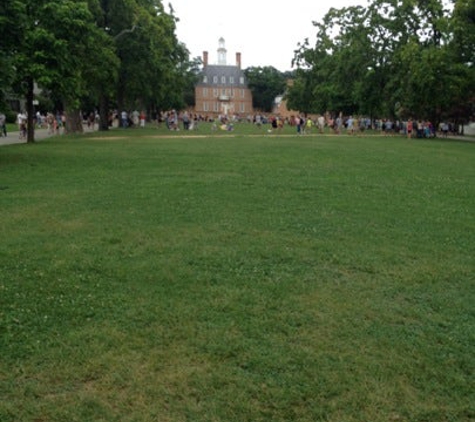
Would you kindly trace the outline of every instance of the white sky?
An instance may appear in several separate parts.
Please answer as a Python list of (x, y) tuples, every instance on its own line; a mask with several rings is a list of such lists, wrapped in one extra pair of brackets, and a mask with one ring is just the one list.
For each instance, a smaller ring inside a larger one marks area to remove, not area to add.
[(177, 24), (177, 38), (184, 43), (190, 52), (191, 58), (202, 57), (203, 51), (209, 51), (209, 64), (215, 64), (217, 60), (218, 39), (224, 37), (227, 51), (227, 64), (235, 65), (236, 52), (241, 52), (241, 64), (244, 69), (253, 66), (272, 66), (281, 71), (292, 70), (291, 62), (298, 44), (308, 37), (313, 47), (316, 31), (311, 21), (320, 21), (331, 7), (338, 8), (367, 4), (366, 0), (293, 0), (289, 2), (281, 2), (273, 0), (237, 0), (233, 2), (222, 0), (166, 0), (162, 2), (168, 12), (168, 3), (172, 4), (175, 14), (180, 20)]

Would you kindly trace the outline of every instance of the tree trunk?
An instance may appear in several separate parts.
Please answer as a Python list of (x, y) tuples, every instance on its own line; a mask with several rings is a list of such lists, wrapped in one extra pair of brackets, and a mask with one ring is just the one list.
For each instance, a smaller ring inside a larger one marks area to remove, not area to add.
[(35, 143), (35, 136), (34, 132), (35, 128), (35, 115), (33, 102), (34, 98), (34, 83), (32, 78), (28, 78), (27, 83), (26, 103), (27, 123), (27, 143)]
[(66, 119), (65, 124), (65, 133), (83, 133), (83, 121), (82, 116), (79, 110), (75, 109), (69, 109), (66, 105), (65, 115)]

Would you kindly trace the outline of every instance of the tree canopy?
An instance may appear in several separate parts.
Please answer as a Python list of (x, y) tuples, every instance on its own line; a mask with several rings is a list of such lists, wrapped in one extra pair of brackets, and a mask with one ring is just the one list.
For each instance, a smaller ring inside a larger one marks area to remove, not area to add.
[[(27, 141), (34, 141), (32, 128), (34, 91), (35, 83), (68, 113), (68, 122), (74, 122), (82, 103), (100, 104), (102, 119), (107, 121), (107, 113), (110, 106), (117, 108), (153, 110), (184, 106), (184, 98), (181, 94), (189, 82), (188, 71), (192, 64), (189, 60), (187, 48), (177, 40), (175, 33), (177, 19), (171, 10), (166, 12), (160, 0), (11, 0), (0, 5), (0, 28), (3, 38), (0, 47), (0, 83), (4, 86), (11, 86), (14, 93), (26, 99), (30, 130)], [(74, 131), (82, 128), (72, 124), (68, 129)]]
[(442, 0), (373, 0), (367, 7), (355, 6), (339, 9), (331, 8), (321, 22), (313, 22), (316, 29), (316, 42), (312, 46), (307, 38), (299, 46), (293, 61), (297, 67), (295, 83), (288, 93), (289, 107), (307, 112), (326, 112), (397, 118), (412, 116), (437, 121), (448, 118), (457, 119), (467, 119), (474, 110), (475, 93), (474, 52), (475, 38), (474, 0), (457, 0), (450, 9)]
[(249, 87), (252, 92), (253, 98), (253, 107), (264, 112), (268, 112), (272, 111), (274, 101), (276, 97), (284, 92), (286, 84), (285, 75), (273, 67), (269, 66), (267, 67), (250, 67), (244, 70), (247, 78)]

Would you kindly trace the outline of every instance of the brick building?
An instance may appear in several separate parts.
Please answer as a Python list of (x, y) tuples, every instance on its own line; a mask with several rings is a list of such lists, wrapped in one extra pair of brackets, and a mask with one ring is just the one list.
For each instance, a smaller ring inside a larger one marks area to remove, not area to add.
[(252, 100), (252, 93), (248, 87), (246, 78), (244, 72), (241, 68), (241, 53), (236, 53), (236, 61), (235, 65), (228, 65), (226, 62), (226, 51), (224, 39), (220, 37), (218, 51), (218, 60), (216, 65), (209, 64), (209, 56), (207, 51), (203, 52), (203, 69), (199, 81), (195, 87), (195, 113), (205, 116), (217, 117), (219, 115), (233, 115), (246, 116), (253, 113)]

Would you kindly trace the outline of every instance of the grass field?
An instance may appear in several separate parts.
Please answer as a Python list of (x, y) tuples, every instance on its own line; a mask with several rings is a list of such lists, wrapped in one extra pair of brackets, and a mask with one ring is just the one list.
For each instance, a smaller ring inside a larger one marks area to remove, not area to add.
[(202, 127), (198, 138), (155, 130), (116, 130), (104, 135), (52, 138), (36, 144), (0, 147), (0, 422), (99, 421), (224, 421), (434, 422), (475, 421), (475, 144), (440, 140), (426, 141), (376, 137), (270, 135), (253, 131), (211, 134)]

